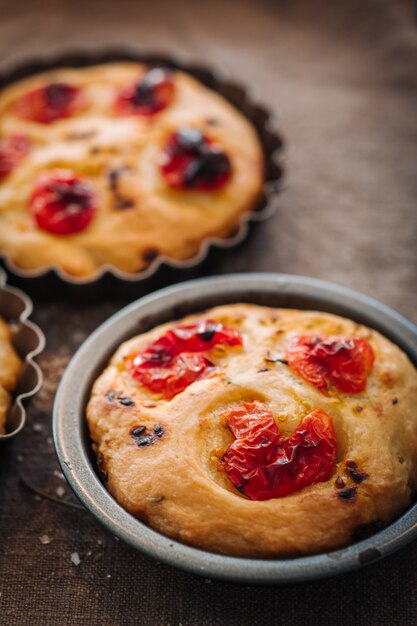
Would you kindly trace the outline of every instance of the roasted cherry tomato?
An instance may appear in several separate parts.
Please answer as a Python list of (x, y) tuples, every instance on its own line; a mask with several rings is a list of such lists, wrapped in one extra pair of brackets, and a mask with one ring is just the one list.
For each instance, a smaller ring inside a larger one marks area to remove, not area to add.
[(321, 409), (317, 409), (305, 417), (294, 433), (287, 438), (283, 436), (275, 422), (271, 410), (260, 401), (246, 402), (230, 407), (221, 414), (236, 439), (224, 455), (224, 467), (229, 478), (235, 487), (251, 500), (265, 500), (286, 496), (315, 483), (328, 480), (335, 468), (337, 448), (336, 439), (331, 417)]
[(160, 160), (161, 173), (170, 187), (182, 189), (191, 189), (208, 192), (220, 189), (227, 183), (231, 176), (232, 171), (230, 159), (226, 153), (209, 138), (195, 128), (184, 128), (170, 135), (164, 147)]
[(0, 140), (0, 181), (10, 174), (15, 167), (28, 155), (30, 148), (30, 144), (28, 138), (24, 135), (16, 134), (4, 138)]
[(143, 351), (128, 356), (125, 360), (126, 367), (130, 374), (143, 385), (152, 391), (161, 394), (165, 399), (170, 399), (182, 391), (193, 382), (211, 374), (215, 368), (209, 357), (208, 352), (215, 346), (221, 344), (232, 346), (242, 345), (241, 335), (236, 329), (211, 320), (201, 320), (196, 323), (174, 327), (162, 336), (147, 346)]
[(367, 378), (373, 366), (375, 357), (373, 349), (365, 339), (359, 338), (349, 338), (341, 336), (326, 336), (319, 334), (310, 334), (296, 337), (290, 346), (285, 358), (287, 359), (289, 367), (324, 393), (327, 394), (331, 385), (341, 392), (350, 393), (360, 393), (366, 388)]
[(83, 102), (82, 92), (80, 88), (66, 83), (56, 82), (30, 91), (21, 96), (13, 105), (13, 110), (14, 114), (21, 118), (44, 124), (49, 124), (59, 119), (70, 117), (75, 114), (81, 109)]
[(93, 218), (97, 207), (97, 199), (92, 183), (78, 176), (70, 170), (55, 170), (40, 175), (36, 181), (29, 202), (29, 206), (39, 228), (60, 235), (68, 235), (82, 231), (87, 227)]
[(172, 102), (175, 94), (175, 85), (170, 72), (161, 68), (153, 68), (144, 74), (140, 81), (124, 88), (119, 93), (115, 102), (115, 109), (116, 113), (124, 115), (137, 115), (150, 116), (158, 113), (169, 106)]

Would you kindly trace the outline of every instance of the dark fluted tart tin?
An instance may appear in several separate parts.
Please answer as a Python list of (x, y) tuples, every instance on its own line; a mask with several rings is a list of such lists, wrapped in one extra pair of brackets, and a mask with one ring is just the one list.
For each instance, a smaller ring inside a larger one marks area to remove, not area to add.
[(110, 357), (122, 342), (161, 323), (218, 305), (242, 302), (278, 307), (319, 310), (347, 317), (376, 329), (402, 348), (417, 365), (417, 327), (396, 312), (369, 297), (328, 282), (290, 275), (254, 273), (196, 280), (169, 287), (140, 299), (123, 309), (98, 328), (82, 346), (72, 360), (61, 382), (55, 402), (53, 420), (54, 440), (59, 460), (66, 478), (81, 501), (111, 532), (142, 552), (159, 560), (202, 576), (247, 583), (281, 583), (307, 580), (339, 574), (361, 567), (388, 555), (417, 537), (417, 504), (412, 505), (400, 518), (373, 536), (343, 549), (317, 555), (291, 559), (253, 559), (232, 557), (211, 553), (185, 545), (160, 534), (135, 518), (122, 508), (105, 489), (96, 472), (85, 416), (86, 407), (93, 383), (106, 366)]
[(25, 270), (17, 266), (7, 254), (0, 252), (0, 260), (21, 285), (30, 283), (30, 290), (36, 293), (57, 289), (87, 300), (110, 292), (124, 296), (133, 294), (137, 297), (159, 287), (195, 276), (198, 268), (210, 254), (219, 254), (222, 248), (231, 248), (237, 246), (247, 237), (251, 224), (270, 218), (277, 210), (277, 197), (283, 186), (283, 175), (282, 158), (283, 140), (272, 112), (255, 102), (250, 92), (246, 87), (226, 76), (225, 72), (219, 73), (204, 64), (197, 64), (164, 54), (147, 54), (130, 50), (117, 49), (103, 52), (78, 52), (45, 58), (33, 59), (0, 75), (0, 90), (20, 80), (41, 72), (63, 67), (80, 68), (99, 64), (122, 61), (142, 62), (150, 66), (161, 66), (186, 72), (208, 87), (221, 95), (251, 121), (255, 128), (262, 146), (265, 160), (265, 178), (261, 197), (253, 210), (244, 214), (230, 235), (224, 238), (213, 237), (204, 239), (197, 254), (187, 260), (176, 260), (160, 255), (145, 269), (137, 273), (126, 273), (110, 265), (103, 265), (92, 277), (80, 278), (71, 277), (58, 266), (52, 265), (38, 270)]
[(31, 300), (21, 291), (6, 285), (6, 273), (0, 269), (0, 316), (12, 327), (12, 342), (23, 363), (22, 369), (19, 376), (17, 388), (13, 393), (14, 400), (6, 418), (6, 434), (0, 434), (0, 444), (11, 439), (23, 428), (26, 420), (26, 414), (25, 405), (30, 398), (37, 393), (42, 384), (42, 372), (34, 359), (42, 352), (45, 342), (44, 336), (40, 329), (28, 319), (33, 309)]

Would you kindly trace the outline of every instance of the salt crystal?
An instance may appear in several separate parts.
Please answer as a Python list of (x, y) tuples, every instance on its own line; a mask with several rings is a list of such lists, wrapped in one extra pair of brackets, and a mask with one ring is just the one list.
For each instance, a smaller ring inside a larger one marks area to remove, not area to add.
[(65, 493), (65, 489), (61, 486), (59, 486), (56, 490), (57, 495), (61, 498), (63, 497)]
[(43, 429), (43, 425), (39, 423), (34, 423), (32, 429), (33, 427), (33, 431), (37, 432), (41, 432)]
[(65, 480), (65, 478), (63, 474), (58, 470), (54, 470), (54, 472), (53, 472), (56, 477), (62, 480)]
[(102, 540), (100, 539), (98, 539), (97, 542), (98, 545), (102, 545)]
[(79, 555), (77, 552), (75, 552), (71, 554), (71, 559), (72, 563), (76, 566), (78, 566), (81, 562)]
[(39, 538), (41, 543), (44, 545), (51, 543), (51, 541), (50, 537), (46, 534), (44, 535), (43, 535)]
[(107, 574), (107, 578), (111, 578), (111, 574)]

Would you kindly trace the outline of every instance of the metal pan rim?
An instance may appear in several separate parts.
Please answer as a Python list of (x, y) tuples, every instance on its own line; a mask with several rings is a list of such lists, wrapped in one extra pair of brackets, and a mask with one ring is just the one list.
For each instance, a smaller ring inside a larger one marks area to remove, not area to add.
[(185, 545), (162, 535), (148, 527), (125, 511), (106, 490), (98, 478), (89, 457), (89, 445), (84, 416), (85, 401), (92, 382), (102, 369), (108, 357), (121, 341), (139, 332), (138, 322), (146, 317), (155, 319), (159, 314), (177, 312), (178, 316), (217, 304), (242, 301), (251, 302), (296, 308), (307, 308), (338, 313), (353, 318), (379, 330), (405, 350), (413, 361), (417, 364), (417, 327), (401, 315), (376, 300), (354, 291), (329, 282), (305, 277), (279, 274), (252, 273), (195, 280), (162, 289), (131, 304), (114, 315), (91, 335), (74, 356), (62, 380), (56, 398), (53, 417), (53, 434), (58, 457), (64, 473), (75, 493), (95, 517), (113, 533), (137, 549), (158, 560), (206, 577), (244, 583), (270, 584), (305, 581), (344, 573), (366, 565), (388, 555), (404, 546), (417, 536), (417, 504), (412, 505), (401, 517), (375, 535), (343, 549), (323, 554), (290, 559), (249, 559), (215, 554)]

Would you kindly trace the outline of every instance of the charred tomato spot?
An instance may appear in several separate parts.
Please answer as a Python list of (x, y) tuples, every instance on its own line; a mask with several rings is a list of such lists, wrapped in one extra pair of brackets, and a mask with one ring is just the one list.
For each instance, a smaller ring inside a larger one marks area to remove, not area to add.
[(212, 341), (214, 337), (216, 332), (215, 325), (213, 325), (207, 324), (205, 330), (201, 331), (198, 335), (203, 341), (208, 342)]
[(114, 104), (116, 113), (124, 115), (132, 115), (151, 116), (156, 114), (168, 107), (173, 101), (175, 94), (175, 86), (171, 72), (163, 68), (154, 68), (147, 71), (139, 81), (124, 88), (119, 93)]
[(232, 165), (229, 157), (213, 140), (195, 128), (183, 128), (169, 136), (161, 155), (161, 173), (170, 187), (181, 189), (191, 189), (208, 192), (215, 191), (225, 186), (232, 174)]

